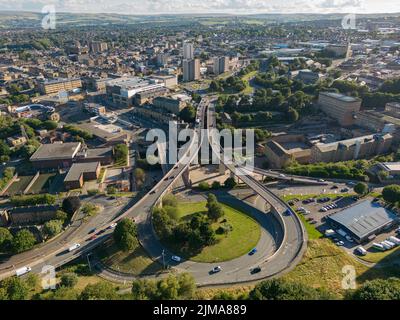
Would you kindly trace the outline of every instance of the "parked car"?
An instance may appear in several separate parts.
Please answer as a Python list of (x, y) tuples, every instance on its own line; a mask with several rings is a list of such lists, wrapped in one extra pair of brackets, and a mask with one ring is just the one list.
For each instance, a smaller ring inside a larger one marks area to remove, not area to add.
[(336, 245), (339, 246), (343, 246), (344, 244), (344, 242), (343, 241), (340, 241), (336, 242)]
[(171, 257), (172, 260), (176, 262), (181, 262), (182, 259), (178, 256), (175, 255)]

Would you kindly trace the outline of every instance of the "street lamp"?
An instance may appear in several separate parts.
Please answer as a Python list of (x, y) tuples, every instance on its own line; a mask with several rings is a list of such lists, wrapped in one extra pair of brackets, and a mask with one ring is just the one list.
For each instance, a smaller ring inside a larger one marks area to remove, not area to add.
[(163, 267), (164, 270), (165, 268), (165, 251), (163, 248), (162, 253)]

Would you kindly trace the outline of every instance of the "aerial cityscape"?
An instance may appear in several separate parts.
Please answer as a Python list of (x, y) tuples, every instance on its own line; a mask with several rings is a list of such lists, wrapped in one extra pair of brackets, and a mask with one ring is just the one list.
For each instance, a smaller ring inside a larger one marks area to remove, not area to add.
[[(200, 300), (207, 301), (236, 300), (244, 303), (214, 309), (206, 305), (197, 315), (246, 315), (246, 300), (400, 300), (400, 5), (397, 0), (333, 1), (190, 1), (143, 0), (140, 11), (134, 11), (138, 1), (48, 1), (0, 1), (0, 300)], [(189, 316), (191, 309), (160, 307), (153, 308), (153, 315)]]

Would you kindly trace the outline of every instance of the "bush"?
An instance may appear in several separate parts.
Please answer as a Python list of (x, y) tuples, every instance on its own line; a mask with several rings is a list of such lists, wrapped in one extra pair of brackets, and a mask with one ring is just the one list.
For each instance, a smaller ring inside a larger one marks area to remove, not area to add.
[(65, 287), (72, 288), (77, 284), (78, 280), (78, 276), (74, 273), (66, 273), (61, 276), (61, 278), (60, 285)]
[(230, 189), (234, 188), (237, 184), (234, 178), (230, 177), (226, 179), (224, 183), (224, 185), (225, 187)]
[(208, 191), (210, 189), (210, 185), (206, 182), (201, 182), (200, 184), (199, 182), (198, 188), (202, 191)]
[(358, 194), (361, 195), (364, 195), (368, 193), (369, 189), (367, 184), (362, 182), (357, 183), (354, 187), (354, 191)]
[(46, 222), (43, 227), (42, 232), (45, 237), (49, 238), (53, 237), (58, 234), (62, 231), (62, 227), (63, 223), (61, 220), (51, 220), (47, 222)]
[(56, 196), (49, 194), (44, 194), (40, 195), (31, 195), (15, 196), (11, 197), (10, 202), (11, 200), (12, 205), (17, 206), (31, 206), (43, 204), (47, 205), (51, 205), (55, 204), (56, 200)]
[(18, 253), (32, 249), (36, 242), (36, 238), (35, 237), (29, 230), (25, 229), (18, 231), (12, 240), (12, 246), (14, 253)]
[(390, 185), (383, 188), (382, 195), (385, 201), (392, 203), (400, 202), (400, 185)]

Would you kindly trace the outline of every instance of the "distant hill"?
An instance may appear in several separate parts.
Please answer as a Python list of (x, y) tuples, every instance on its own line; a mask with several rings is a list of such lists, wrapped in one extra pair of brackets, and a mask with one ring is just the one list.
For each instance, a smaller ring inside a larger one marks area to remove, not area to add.
[[(131, 15), (98, 13), (94, 14), (78, 13), (65, 13), (61, 12), (57, 14), (57, 24), (68, 26), (91, 26), (117, 24), (129, 24), (148, 23), (155, 22), (159, 23), (184, 22), (197, 22), (205, 24), (224, 24), (234, 22), (242, 22), (251, 24), (255, 23), (262, 24), (281, 22), (298, 22), (303, 21), (334, 20), (341, 19), (344, 14), (264, 14), (242, 15), (218, 14), (183, 14), (175, 15), (171, 14), (153, 15)], [(36, 12), (24, 12), (0, 11), (0, 28), (12, 29), (15, 28), (39, 28), (44, 15)], [(378, 14), (358, 15), (363, 18), (373, 18), (400, 17), (400, 14)]]

